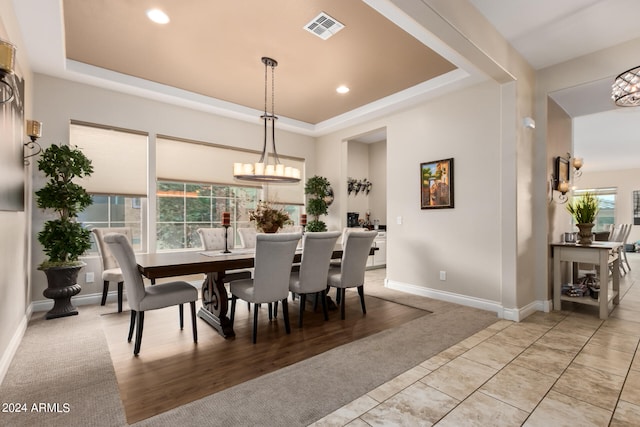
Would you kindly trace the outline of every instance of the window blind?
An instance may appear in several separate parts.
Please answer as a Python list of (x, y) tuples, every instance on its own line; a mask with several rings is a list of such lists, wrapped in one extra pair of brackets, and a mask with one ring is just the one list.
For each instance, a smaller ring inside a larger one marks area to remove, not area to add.
[(79, 147), (87, 157), (91, 160), (94, 171), (91, 176), (75, 181), (86, 188), (89, 193), (96, 194), (108, 194), (146, 197), (147, 191), (147, 146), (148, 138), (146, 134), (130, 131), (110, 129), (97, 126), (78, 123), (71, 123), (70, 128), (70, 144)]
[[(157, 178), (161, 180), (185, 182), (192, 182), (248, 186), (253, 185), (260, 186), (260, 183), (253, 183), (235, 180), (233, 176), (233, 162), (250, 163), (256, 162), (259, 158), (259, 153), (222, 146), (179, 140), (157, 136), (156, 141), (156, 162)], [(284, 204), (299, 204), (304, 203), (304, 178), (298, 184), (270, 184), (268, 189), (269, 199)], [(304, 160), (285, 158), (282, 162), (304, 171)]]

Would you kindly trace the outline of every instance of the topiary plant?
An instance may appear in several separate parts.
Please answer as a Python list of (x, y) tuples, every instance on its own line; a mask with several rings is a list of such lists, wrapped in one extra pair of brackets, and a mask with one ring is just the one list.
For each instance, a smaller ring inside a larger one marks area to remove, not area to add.
[(316, 175), (308, 179), (305, 188), (305, 194), (308, 195), (306, 210), (314, 219), (306, 225), (306, 231), (315, 232), (327, 231), (327, 227), (325, 223), (319, 219), (320, 215), (326, 215), (328, 212), (328, 205), (327, 201), (332, 192), (330, 182), (324, 177)]
[(83, 187), (71, 181), (77, 177), (90, 176), (93, 170), (90, 160), (76, 147), (54, 144), (43, 151), (38, 163), (38, 169), (44, 173), (48, 180), (44, 187), (35, 193), (37, 206), (42, 209), (51, 209), (58, 215), (58, 219), (46, 221), (43, 230), (38, 233), (38, 240), (42, 245), (48, 259), (38, 267), (43, 270), (52, 267), (72, 266), (82, 264), (77, 258), (91, 247), (90, 231), (84, 228), (76, 220), (77, 214), (92, 204), (92, 198)]

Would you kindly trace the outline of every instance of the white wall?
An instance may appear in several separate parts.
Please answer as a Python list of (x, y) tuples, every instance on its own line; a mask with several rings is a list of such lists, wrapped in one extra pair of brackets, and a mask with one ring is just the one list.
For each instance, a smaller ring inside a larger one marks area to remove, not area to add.
[[(615, 223), (628, 223), (633, 224), (633, 191), (640, 191), (640, 169), (632, 169), (605, 171), (589, 171), (585, 167), (582, 176), (574, 182), (577, 189), (603, 188), (616, 188), (616, 200)], [(633, 226), (627, 242), (630, 243), (640, 240), (640, 226)]]
[[(158, 134), (255, 150), (262, 150), (263, 128), (258, 115), (254, 124), (176, 106), (44, 75), (35, 74), (35, 115), (43, 124), (43, 135), (41, 142), (44, 148), (52, 143), (67, 143), (69, 139), (69, 124), (71, 120), (76, 120), (147, 132), (152, 136)], [(316, 168), (314, 159), (315, 143), (314, 138), (277, 130), (278, 154), (307, 159), (305, 169), (307, 176), (314, 176)], [(33, 289), (30, 297), (35, 301), (45, 300), (41, 293), (46, 287), (46, 279), (43, 273), (34, 269), (45, 258), (39, 243), (35, 239), (32, 247), (33, 257), (31, 268), (33, 276)], [(94, 284), (83, 283), (85, 271), (94, 271), (97, 278), (101, 275), (99, 259), (92, 257), (84, 260), (89, 264), (81, 272), (79, 279), (82, 289), (78, 297), (101, 292), (102, 284), (99, 278)], [(33, 216), (33, 237), (41, 228), (47, 216), (37, 209)], [(33, 178), (35, 190), (44, 184), (43, 176), (35, 169)], [(155, 178), (152, 167), (149, 172), (150, 194), (154, 195), (152, 184)], [(150, 144), (149, 154), (150, 166), (154, 165), (154, 145)], [(154, 215), (155, 198), (149, 197), (150, 217)]]
[[(347, 172), (349, 177), (353, 179), (360, 180), (366, 179), (371, 180), (369, 169), (369, 144), (355, 141), (348, 141), (348, 149)], [(348, 203), (347, 212), (359, 212), (359, 219), (365, 220), (366, 216), (366, 212), (370, 209), (369, 204), (369, 196), (363, 192), (359, 192), (356, 196), (355, 192), (351, 192), (348, 196)]]
[(372, 221), (378, 219), (381, 225), (387, 225), (386, 205), (387, 199), (387, 178), (386, 161), (387, 163), (386, 139), (369, 145), (369, 174), (372, 184), (372, 188), (368, 198)]

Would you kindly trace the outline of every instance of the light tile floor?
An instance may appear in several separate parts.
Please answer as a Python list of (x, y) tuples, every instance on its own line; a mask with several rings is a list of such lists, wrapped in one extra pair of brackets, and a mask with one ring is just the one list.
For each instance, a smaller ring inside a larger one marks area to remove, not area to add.
[(640, 277), (640, 254), (627, 254), (633, 270), (621, 279), (622, 301), (606, 321), (599, 320), (596, 307), (564, 303), (563, 310), (549, 313), (538, 312), (519, 323), (501, 320), (406, 372), (314, 423), (313, 427), (334, 426), (522, 426), (640, 426), (640, 353), (638, 349), (640, 338), (640, 286), (633, 286)]

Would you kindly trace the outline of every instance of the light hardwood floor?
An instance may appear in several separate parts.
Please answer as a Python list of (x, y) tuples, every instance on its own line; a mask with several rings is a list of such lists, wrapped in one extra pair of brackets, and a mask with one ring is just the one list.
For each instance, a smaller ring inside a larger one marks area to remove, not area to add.
[[(117, 313), (101, 316), (128, 422), (132, 423), (149, 417), (318, 354), (333, 348), (396, 326), (425, 315), (430, 312), (366, 296), (367, 315), (363, 317), (357, 292), (347, 292), (346, 320), (341, 322), (338, 311), (330, 311), (330, 321), (324, 321), (321, 307), (314, 313), (309, 302), (305, 313), (303, 329), (297, 327), (299, 300), (288, 303), (292, 330), (290, 335), (285, 334), (282, 313), (275, 321), (269, 321), (266, 304), (260, 310), (257, 344), (251, 344), (252, 316), (243, 302), (237, 304), (235, 326), (236, 338), (225, 340), (202, 320), (198, 320), (198, 344), (193, 344), (189, 321), (185, 321), (184, 331), (179, 329), (177, 307), (147, 312), (140, 357), (132, 357), (133, 343), (127, 343), (126, 336), (128, 330), (129, 312)], [(185, 308), (185, 317), (190, 311)]]

